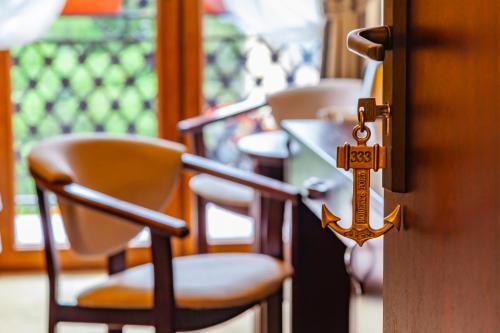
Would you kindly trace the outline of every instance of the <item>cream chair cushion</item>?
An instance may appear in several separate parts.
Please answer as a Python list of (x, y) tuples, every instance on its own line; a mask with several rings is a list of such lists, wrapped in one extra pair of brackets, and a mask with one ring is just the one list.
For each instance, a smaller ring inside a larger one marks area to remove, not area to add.
[[(291, 275), (292, 270), (288, 264), (267, 255), (248, 253), (222, 253), (218, 254), (205, 254), (173, 258), (174, 284), (176, 303), (178, 307), (192, 309), (212, 309), (232, 307), (250, 304), (263, 299), (279, 289), (285, 279)], [(151, 308), (153, 304), (153, 288), (154, 284), (153, 269), (152, 264), (145, 264), (111, 276), (107, 281), (84, 292), (78, 298), (78, 305), (83, 307), (126, 308)]]
[(199, 174), (191, 178), (189, 185), (192, 191), (203, 198), (213, 203), (244, 208), (248, 208), (253, 201), (255, 192), (252, 188), (229, 181), (216, 177), (205, 174)]

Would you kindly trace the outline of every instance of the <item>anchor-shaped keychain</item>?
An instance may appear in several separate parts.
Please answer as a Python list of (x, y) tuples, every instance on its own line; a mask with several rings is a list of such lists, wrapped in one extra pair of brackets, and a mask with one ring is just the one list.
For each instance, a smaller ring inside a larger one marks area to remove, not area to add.
[(361, 246), (367, 240), (381, 236), (390, 230), (395, 227), (399, 230), (401, 221), (401, 208), (399, 204), (388, 216), (384, 218), (384, 226), (379, 229), (372, 229), (369, 222), (370, 202), (370, 170), (376, 170), (386, 168), (386, 148), (377, 144), (371, 146), (367, 146), (366, 142), (370, 139), (371, 133), (369, 128), (365, 126), (365, 121), (374, 121), (377, 116), (382, 116), (389, 120), (389, 110), (382, 110), (380, 106), (375, 105), (375, 99), (360, 99), (358, 105), (358, 123), (354, 128), (352, 134), (354, 138), (357, 142), (357, 146), (352, 146), (346, 143), (342, 146), (337, 147), (337, 168), (343, 168), (346, 170), (353, 169), (353, 217), (352, 226), (348, 229), (340, 227), (337, 223), (341, 219), (336, 216), (323, 204), (322, 213), (322, 224), (323, 228), (329, 227), (338, 233), (355, 241)]

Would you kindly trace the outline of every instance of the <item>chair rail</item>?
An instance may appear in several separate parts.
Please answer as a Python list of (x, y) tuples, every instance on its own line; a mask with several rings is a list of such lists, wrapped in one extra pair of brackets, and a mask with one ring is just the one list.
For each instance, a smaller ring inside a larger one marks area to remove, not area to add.
[(256, 110), (267, 105), (266, 97), (262, 95), (257, 97), (247, 99), (243, 101), (219, 108), (215, 112), (183, 120), (179, 122), (177, 126), (180, 133), (184, 134), (188, 132), (194, 132), (201, 131), (203, 127), (212, 123), (220, 121), (240, 115)]
[(300, 200), (300, 190), (294, 186), (271, 178), (256, 174), (245, 170), (241, 170), (230, 166), (224, 165), (218, 162), (202, 157), (186, 153), (182, 155), (182, 161), (186, 169), (187, 169), (212, 175), (244, 185), (251, 187), (258, 191), (276, 199), (289, 200), (295, 203)]
[(146, 226), (159, 232), (170, 236), (183, 237), (189, 234), (189, 229), (184, 221), (153, 210), (122, 200), (116, 198), (76, 183), (62, 184), (52, 184), (45, 181), (39, 177), (33, 175), (38, 186), (68, 200), (86, 207), (97, 210), (101, 212), (119, 217), (134, 223), (140, 224)]

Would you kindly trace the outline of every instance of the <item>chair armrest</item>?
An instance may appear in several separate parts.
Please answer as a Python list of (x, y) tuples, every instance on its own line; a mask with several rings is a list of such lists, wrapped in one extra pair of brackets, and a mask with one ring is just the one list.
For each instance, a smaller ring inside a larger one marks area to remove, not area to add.
[(251, 187), (258, 191), (265, 193), (270, 196), (279, 199), (286, 200), (290, 200), (297, 203), (300, 199), (300, 192), (298, 188), (292, 185), (264, 176), (247, 171), (228, 166), (209, 159), (186, 153), (182, 155), (182, 160), (185, 168), (195, 171), (205, 173)]
[(43, 188), (48, 190), (65, 199), (89, 208), (122, 218), (131, 222), (146, 226), (158, 232), (172, 236), (182, 237), (186, 236), (189, 232), (185, 222), (181, 220), (153, 210), (125, 201), (116, 198), (75, 183), (63, 184), (50, 184), (36, 177), (37, 184)]
[(183, 134), (187, 132), (192, 132), (201, 131), (203, 127), (209, 124), (227, 119), (259, 109), (267, 104), (265, 96), (257, 96), (259, 97), (250, 98), (243, 101), (219, 108), (216, 111), (212, 113), (191, 118), (180, 121), (177, 126), (180, 133)]

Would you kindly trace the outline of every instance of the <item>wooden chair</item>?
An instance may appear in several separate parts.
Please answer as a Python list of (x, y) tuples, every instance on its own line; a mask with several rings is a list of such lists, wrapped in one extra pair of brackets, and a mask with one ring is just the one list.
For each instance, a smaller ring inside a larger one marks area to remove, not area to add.
[[(316, 118), (320, 110), (336, 111), (344, 113), (351, 111), (354, 115), (358, 97), (368, 97), (374, 95), (374, 82), (380, 67), (378, 63), (370, 62), (366, 67), (364, 79), (322, 79), (318, 85), (312, 86), (291, 88), (265, 97), (259, 96), (221, 108), (212, 113), (184, 120), (178, 123), (179, 132), (190, 136), (195, 155), (206, 156), (206, 148), (204, 142), (204, 128), (208, 125), (254, 111), (266, 106), (270, 107), (277, 124), (286, 119), (309, 119)], [(208, 245), (206, 230), (206, 205), (210, 202), (229, 210), (246, 215), (251, 215), (250, 207), (254, 199), (255, 193), (251, 187), (243, 186), (205, 174), (200, 174), (191, 178), (189, 185), (195, 196), (197, 219), (197, 245), (199, 253), (207, 253)]]
[[(57, 322), (108, 323), (109, 332), (120, 332), (125, 324), (154, 326), (157, 333), (167, 333), (205, 328), (225, 321), (259, 304), (264, 318), (262, 326), (263, 332), (273, 333), (282, 331), (282, 282), (291, 275), (292, 269), (283, 259), (282, 225), (285, 200), (297, 201), (300, 195), (294, 187), (267, 178), (231, 168), (197, 156), (185, 154), (183, 145), (157, 139), (94, 134), (61, 136), (41, 142), (31, 150), (28, 159), (31, 174), (35, 179), (45, 242), (45, 254), (50, 289), (49, 332), (55, 332)], [(189, 234), (185, 222), (161, 213), (173, 192), (182, 170), (202, 172), (254, 188), (259, 194), (262, 215), (262, 253), (239, 253), (209, 254), (172, 258), (171, 237), (183, 237)], [(54, 241), (47, 197), (49, 191), (56, 195), (71, 248), (78, 254), (84, 256), (107, 256), (109, 276), (105, 282), (95, 285), (78, 295), (76, 305), (61, 304), (58, 300), (58, 261)], [(149, 227), (151, 234), (152, 263), (126, 269), (124, 249), (129, 241), (144, 227)]]

